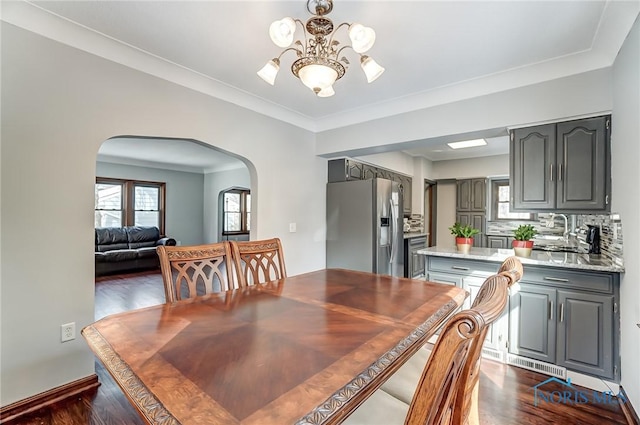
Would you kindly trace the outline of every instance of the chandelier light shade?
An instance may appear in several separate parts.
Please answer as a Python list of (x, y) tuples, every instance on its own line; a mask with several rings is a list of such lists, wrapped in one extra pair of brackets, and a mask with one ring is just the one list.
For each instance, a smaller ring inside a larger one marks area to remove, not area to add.
[[(272, 23), (269, 28), (269, 35), (274, 44), (284, 49), (279, 56), (269, 61), (258, 73), (261, 78), (273, 86), (280, 67), (280, 58), (288, 51), (294, 51), (298, 58), (291, 64), (291, 71), (305, 86), (309, 88), (319, 97), (329, 97), (335, 94), (333, 86), (345, 73), (349, 62), (346, 57), (341, 56), (344, 49), (350, 48), (360, 56), (361, 67), (369, 83), (375, 80), (384, 72), (384, 68), (379, 65), (371, 58), (363, 53), (367, 52), (373, 45), (375, 41), (375, 31), (358, 23), (342, 23), (334, 28), (333, 22), (325, 16), (330, 13), (333, 8), (333, 0), (307, 0), (307, 9), (313, 16), (304, 23), (300, 20), (287, 17)], [(347, 32), (351, 45), (343, 45), (334, 37), (341, 27), (347, 27)], [(294, 41), (298, 24), (302, 30), (302, 38)]]

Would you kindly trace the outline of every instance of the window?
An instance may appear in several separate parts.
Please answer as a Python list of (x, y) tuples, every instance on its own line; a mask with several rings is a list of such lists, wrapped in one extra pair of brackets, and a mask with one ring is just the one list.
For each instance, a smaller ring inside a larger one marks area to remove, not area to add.
[(117, 227), (122, 226), (123, 218), (123, 184), (119, 183), (96, 183), (95, 188), (95, 227)]
[(534, 220), (535, 218), (533, 213), (519, 212), (510, 212), (510, 189), (508, 180), (492, 180), (492, 197), (493, 203), (492, 220)]
[(231, 189), (223, 192), (223, 235), (234, 234), (247, 234), (250, 230), (250, 214), (251, 196), (249, 190), (241, 189)]
[(97, 178), (95, 186), (95, 214), (94, 227), (148, 226), (155, 226), (159, 228), (161, 234), (164, 234), (164, 225), (165, 183), (117, 179)]

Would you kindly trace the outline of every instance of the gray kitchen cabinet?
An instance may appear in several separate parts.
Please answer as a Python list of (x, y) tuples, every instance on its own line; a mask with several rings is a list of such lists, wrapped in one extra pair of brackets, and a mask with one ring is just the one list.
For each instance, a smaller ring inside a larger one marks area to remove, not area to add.
[(456, 212), (456, 222), (457, 222), (463, 225), (470, 225), (475, 228), (480, 230), (480, 233), (474, 236), (474, 247), (486, 247), (486, 215), (481, 212)]
[(491, 235), (487, 235), (487, 243), (486, 248), (503, 249), (510, 249), (512, 246), (513, 237), (503, 236)]
[(425, 256), (417, 253), (417, 251), (426, 247), (427, 241), (427, 237), (423, 235), (424, 236), (409, 237), (404, 239), (404, 253), (405, 257), (404, 270), (404, 277), (415, 278), (420, 278), (425, 276)]
[(509, 341), (509, 352), (515, 354), (555, 364), (556, 356), (556, 324), (554, 314), (556, 302), (556, 289), (521, 283), (519, 288), (510, 296), (510, 304), (509, 326), (510, 330)]
[(412, 177), (400, 174), (393, 171), (367, 164), (348, 158), (328, 160), (328, 183), (352, 180), (366, 180), (376, 178), (382, 178), (398, 182), (402, 185), (403, 195), (403, 214), (408, 217), (411, 213), (412, 203)]
[(470, 225), (480, 230), (480, 234), (474, 236), (474, 247), (487, 247), (486, 234), (486, 179), (480, 178), (470, 179), (458, 180), (456, 183), (456, 221), (464, 225)]
[(475, 211), (486, 212), (486, 180), (482, 178), (477, 178), (475, 179), (470, 179), (458, 180), (456, 183), (456, 211)]
[(426, 280), (439, 283), (448, 284), (461, 288), (463, 287), (462, 276), (458, 276), (441, 273), (433, 272), (429, 272)]
[(378, 177), (378, 168), (367, 164), (363, 164), (363, 180), (373, 179)]
[(411, 215), (412, 205), (412, 178), (404, 175), (399, 175), (399, 180), (402, 185), (403, 189), (403, 211), (405, 216)]
[(419, 237), (405, 239), (406, 243), (405, 252), (408, 258), (408, 264), (404, 265), (407, 267), (407, 277), (416, 278), (424, 277), (424, 267), (425, 259), (424, 255), (418, 253), (419, 250), (427, 247), (427, 236), (417, 236)]
[(612, 273), (560, 270), (539, 267), (531, 269), (531, 273), (526, 265), (524, 275), (519, 291), (510, 296), (510, 323), (509, 352), (515, 354), (551, 363), (579, 372), (619, 381), (618, 369), (619, 314), (616, 307), (619, 295), (618, 276)]
[(574, 212), (610, 211), (610, 115), (592, 118), (511, 130), (510, 139), (510, 175), (511, 207), (512, 211), (541, 211)]
[(615, 378), (613, 351), (613, 335), (614, 299), (613, 295), (589, 294), (575, 291), (559, 290), (557, 300), (560, 307), (558, 321), (558, 341), (561, 342), (558, 347), (556, 361), (558, 365), (590, 374), (608, 378)]
[[(484, 347), (492, 352), (507, 352), (511, 355), (544, 362), (539, 370), (545, 372), (544, 363), (554, 364), (570, 370), (618, 382), (620, 378), (619, 369), (619, 326), (620, 314), (617, 307), (619, 303), (619, 277), (618, 273), (523, 264), (524, 275), (521, 281), (510, 289), (509, 307), (504, 318), (495, 323), (488, 335)], [(426, 259), (427, 280), (455, 285), (467, 290), (471, 294), (462, 307), (470, 306), (484, 280), (498, 270), (500, 263), (475, 259), (433, 256), (429, 255)]]
[(364, 164), (347, 158), (342, 158), (328, 161), (328, 182), (336, 182), (352, 180), (363, 180), (363, 170)]

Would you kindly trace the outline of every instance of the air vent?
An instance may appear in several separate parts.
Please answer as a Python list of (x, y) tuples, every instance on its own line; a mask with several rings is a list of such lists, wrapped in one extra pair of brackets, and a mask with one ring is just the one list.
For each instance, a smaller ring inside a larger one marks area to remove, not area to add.
[(511, 354), (507, 354), (507, 363), (515, 366), (553, 376), (566, 380), (567, 374), (566, 368), (531, 359), (526, 358)]
[(483, 348), (482, 351), (482, 358), (486, 358), (492, 360), (497, 361), (501, 363), (504, 363), (504, 353), (499, 351), (494, 350), (485, 348)]

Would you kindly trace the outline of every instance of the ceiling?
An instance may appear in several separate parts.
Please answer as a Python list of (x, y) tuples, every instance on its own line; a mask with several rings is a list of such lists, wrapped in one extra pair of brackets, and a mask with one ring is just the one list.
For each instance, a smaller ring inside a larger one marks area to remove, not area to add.
[[(345, 55), (351, 64), (345, 76), (335, 84), (335, 97), (318, 98), (288, 71), (294, 55), (292, 51), (282, 56), (280, 72), (273, 87), (256, 76), (256, 71), (282, 51), (269, 40), (268, 29), (272, 21), (288, 16), (306, 21), (310, 15), (306, 9), (306, 0), (285, 1), (58, 1), (12, 2), (3, 5), (2, 19), (59, 41), (158, 76), (312, 131), (317, 132), (484, 94), (488, 91), (499, 91), (610, 66), (638, 14), (638, 1), (523, 1), (417, 1), (335, 0), (330, 18), (336, 23), (357, 21), (376, 30), (376, 45), (367, 53), (387, 70), (380, 78), (369, 85), (360, 69), (358, 55), (347, 49)], [(436, 160), (457, 158), (462, 150), (448, 156), (444, 148), (424, 141), (430, 147), (412, 149), (406, 152)], [(506, 137), (499, 137), (484, 150), (478, 150), (472, 155), (506, 153)], [(339, 40), (349, 40), (343, 32)]]

